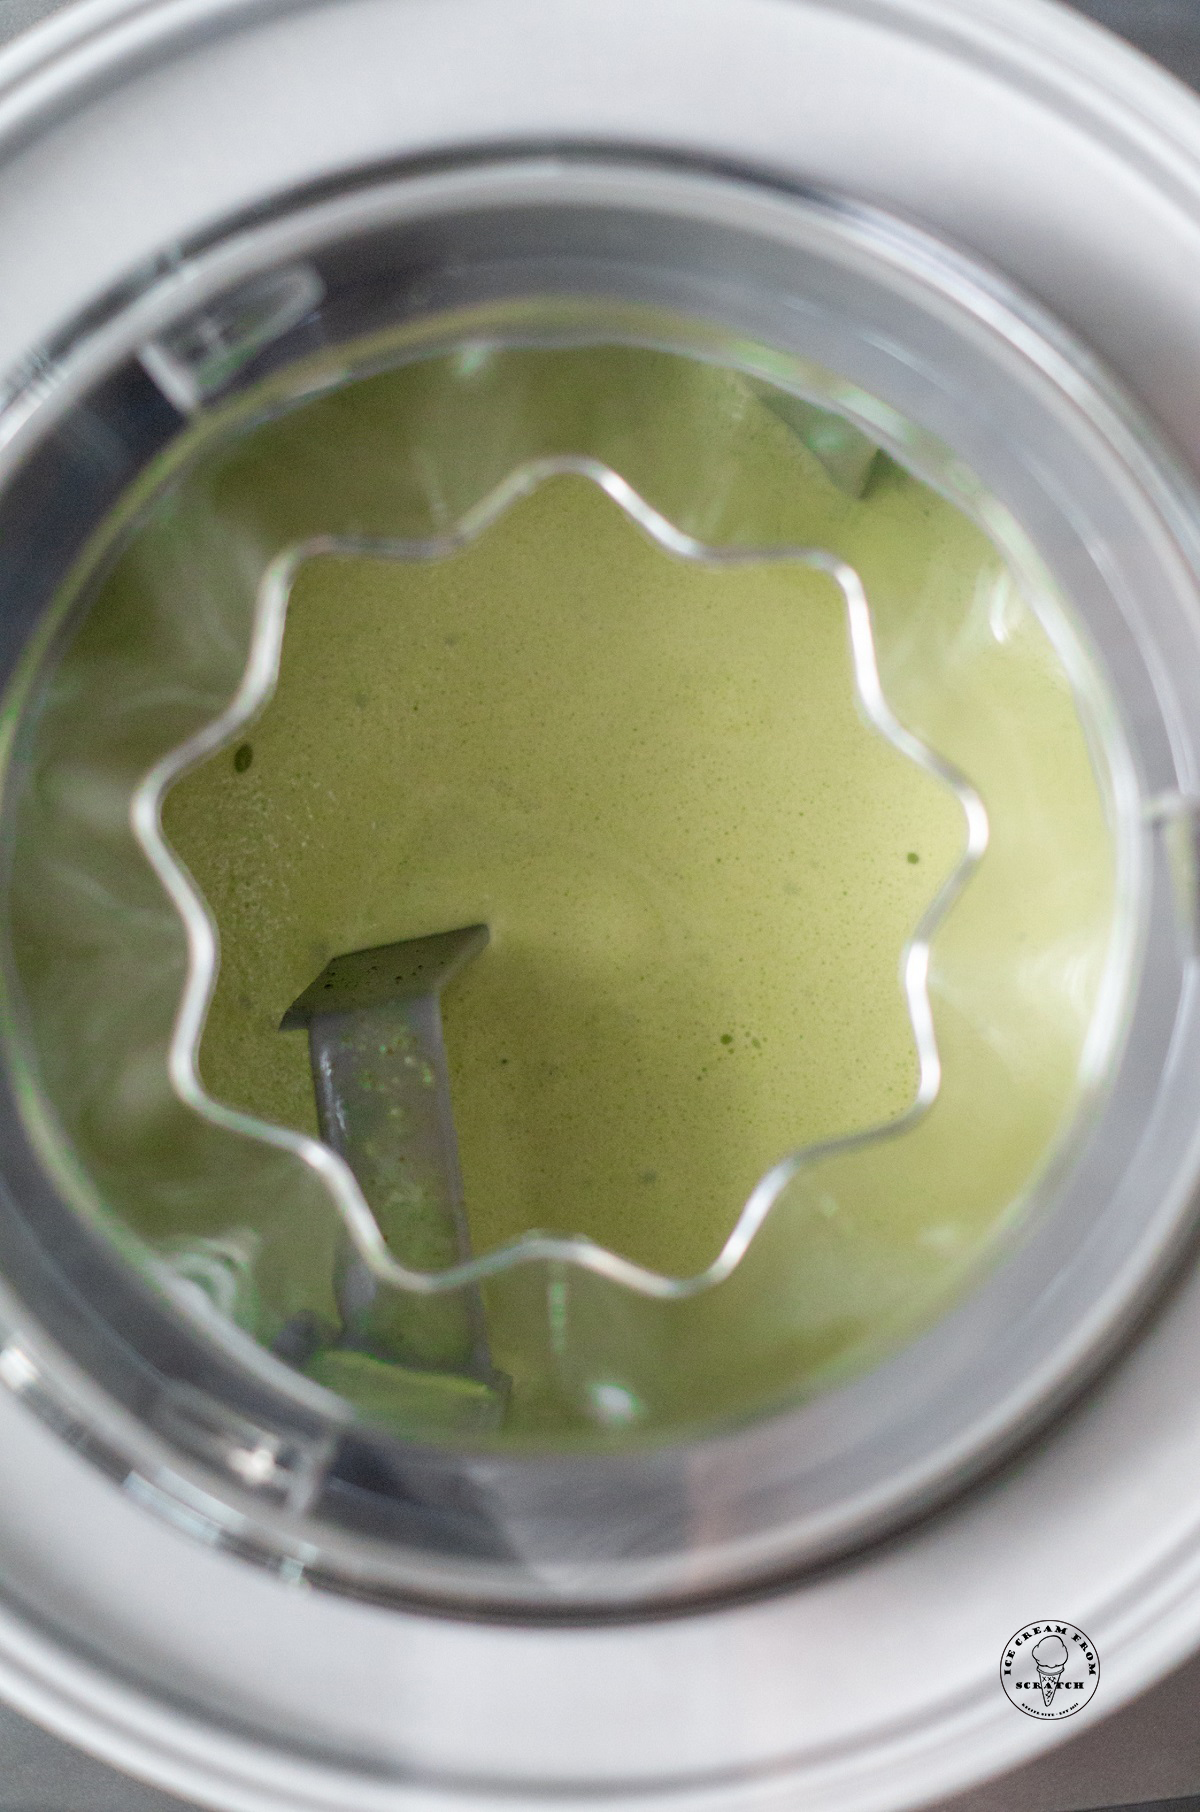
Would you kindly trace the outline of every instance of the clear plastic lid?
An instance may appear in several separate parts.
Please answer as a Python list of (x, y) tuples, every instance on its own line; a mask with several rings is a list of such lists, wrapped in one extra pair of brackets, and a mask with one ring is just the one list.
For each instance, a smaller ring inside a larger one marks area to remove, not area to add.
[[(366, 327), (398, 311), (395, 269), (365, 231), (241, 281), (138, 343), (113, 406), (121, 422), (169, 405), (176, 425), (115, 489), (28, 654), (8, 713), (8, 1049), (21, 1125), (95, 1266), (111, 1264), (189, 1344), (148, 1423), (239, 1491), (284, 1507), (268, 1543), (432, 1593), (641, 1597), (837, 1546), (961, 1466), (1006, 1386), (996, 1328), (1032, 1317), (1017, 1394), (1040, 1396), (1095, 1299), (1145, 1229), (1089, 1246), (1096, 1127), (1132, 1139), (1112, 1105), (1131, 1034), (1148, 911), (1144, 778), (1080, 554), (1040, 500), (1046, 438), (1074, 427), (972, 325), (968, 277), (947, 255), (937, 319), (925, 247), (840, 210), (788, 201), (809, 240), (743, 271), (753, 308), (711, 288), (729, 253), (638, 203), (607, 290), (577, 263), (595, 222), (575, 199), (513, 204), (519, 279), (495, 277), (502, 223), (467, 218), (412, 318)], [(712, 1536), (679, 1533), (678, 1501), (710, 1473), (740, 1506)], [(933, 372), (996, 469), (977, 473), (917, 382), (915, 347)], [(739, 322), (773, 301), (793, 338), (750, 335)], [(665, 306), (667, 252), (688, 306)]]

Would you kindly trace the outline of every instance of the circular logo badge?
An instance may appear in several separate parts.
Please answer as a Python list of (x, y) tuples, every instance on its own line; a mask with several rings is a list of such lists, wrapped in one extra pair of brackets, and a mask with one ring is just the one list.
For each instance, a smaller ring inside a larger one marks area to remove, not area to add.
[(1071, 1624), (1048, 1619), (1021, 1627), (1005, 1646), (1000, 1667), (1001, 1685), (1011, 1703), (1028, 1716), (1046, 1720), (1060, 1720), (1074, 1715), (1092, 1699), (1099, 1682), (1099, 1660), (1094, 1646), (1084, 1633)]

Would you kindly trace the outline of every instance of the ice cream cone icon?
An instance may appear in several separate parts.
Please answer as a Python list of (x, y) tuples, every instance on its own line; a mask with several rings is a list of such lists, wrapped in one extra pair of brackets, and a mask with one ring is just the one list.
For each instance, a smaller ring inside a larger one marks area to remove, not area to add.
[(1038, 1673), (1044, 1704), (1049, 1708), (1068, 1658), (1068, 1652), (1065, 1644), (1059, 1636), (1047, 1636), (1034, 1646), (1032, 1653)]

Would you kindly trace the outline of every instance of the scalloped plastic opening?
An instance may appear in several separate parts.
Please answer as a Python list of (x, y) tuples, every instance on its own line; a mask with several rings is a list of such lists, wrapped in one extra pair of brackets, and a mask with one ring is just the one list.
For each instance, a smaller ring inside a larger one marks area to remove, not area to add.
[[(905, 469), (902, 425), (863, 441), (864, 414), (775, 358), (710, 360), (633, 344), (508, 345), (496, 330), (301, 400), (204, 432), (188, 460), (151, 487), (79, 623), (42, 664), (26, 704), (25, 763), (11, 778), (13, 952), (26, 1009), (26, 1112), (82, 1214), (98, 1219), (189, 1316), (222, 1318), (393, 1433), (421, 1440), (604, 1445), (685, 1433), (794, 1401), (874, 1363), (956, 1300), (1014, 1236), (1068, 1149), (1120, 1033), (1122, 942), (1099, 698), (1065, 606), (1004, 558), (977, 519)], [(455, 1290), (381, 1287), (368, 1335), (346, 1340), (337, 1290), (356, 1227), (316, 1136), (309, 1052), (278, 1020), (331, 955), (478, 920), (492, 926), (492, 947), (446, 994), (444, 1019), (476, 1271)], [(829, 575), (771, 554), (817, 548), (862, 579), (882, 694), (902, 729), (983, 800), (990, 841), (972, 873), (963, 796), (882, 738), (857, 704), (845, 600)], [(695, 546), (747, 556), (739, 566), (707, 566), (656, 545), (584, 472), (549, 477), (452, 554), (443, 545), (516, 471), (553, 460), (595, 461)], [(765, 1176), (777, 1185), (736, 1262), (702, 1288), (647, 1289), (552, 1244), (508, 1262), (529, 1230), (591, 1243), (677, 1285), (712, 1268)], [(290, 559), (279, 683), (251, 722), (237, 707), (262, 627), (263, 586)], [(196, 923), (150, 859), (135, 805), (155, 771), (173, 777), (161, 806), (165, 846), (193, 877)], [(481, 1301), (494, 1378), (473, 1376), (457, 1348), (466, 1296)], [(920, 985), (938, 1061), (932, 1088), (920, 1060), (911, 965), (933, 929)], [(202, 899), (219, 931), (221, 961), (209, 999)], [(175, 780), (171, 763), (185, 745), (206, 754)], [(212, 1109), (188, 1095), (192, 1057)]]

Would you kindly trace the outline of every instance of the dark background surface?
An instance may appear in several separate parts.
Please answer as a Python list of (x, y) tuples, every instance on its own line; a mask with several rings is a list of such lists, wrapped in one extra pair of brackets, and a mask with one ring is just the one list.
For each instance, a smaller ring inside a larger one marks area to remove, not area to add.
[[(1084, 1808), (1132, 1806), (1174, 1800), (1169, 1812), (1200, 1812), (1200, 1661), (1198, 1657), (1130, 1706), (1039, 1761), (946, 1804), (943, 1812), (1078, 1812)], [(187, 1812), (181, 1802), (131, 1781), (68, 1747), (0, 1706), (0, 1812)], [(1120, 34), (1200, 90), (1200, 0), (1077, 0), (1078, 10)], [(0, 42), (57, 9), (61, 0), (0, 0)]]
[(1200, 88), (1200, 0), (1075, 0), (1076, 9), (1131, 41), (1147, 54), (1162, 62), (1194, 87)]

